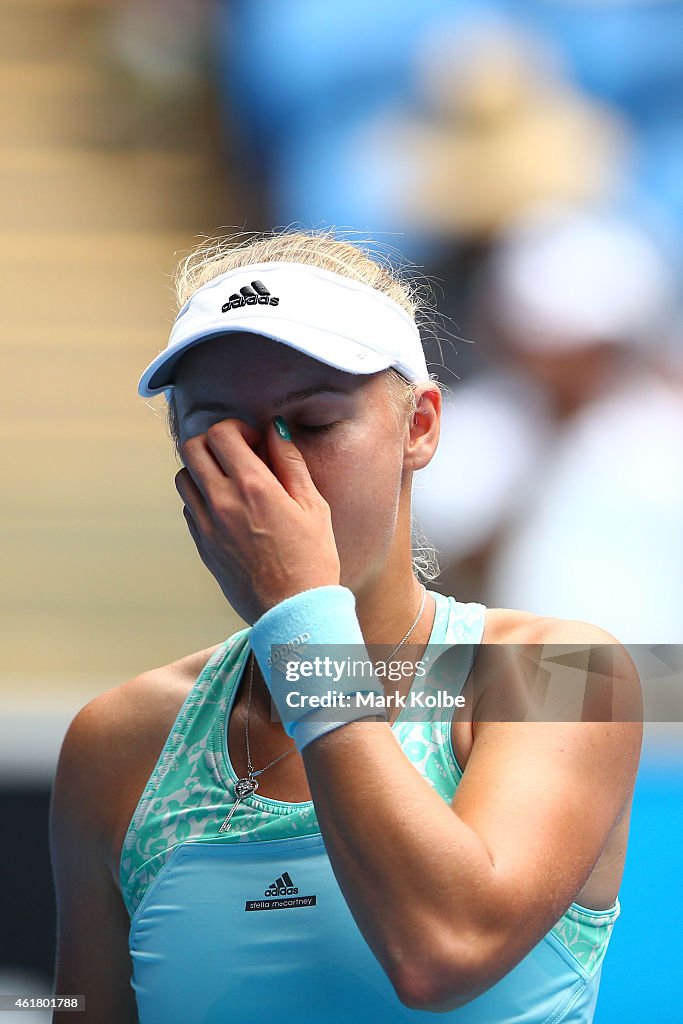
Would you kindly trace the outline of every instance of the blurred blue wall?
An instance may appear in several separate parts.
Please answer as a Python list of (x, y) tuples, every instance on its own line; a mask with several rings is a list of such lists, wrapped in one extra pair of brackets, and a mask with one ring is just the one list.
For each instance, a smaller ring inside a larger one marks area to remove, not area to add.
[(683, 751), (678, 763), (671, 757), (663, 758), (654, 746), (645, 747), (635, 791), (625, 872), (619, 898), (623, 910), (615, 925), (603, 966), (601, 986), (594, 1024), (679, 1024), (683, 1019), (680, 989), (681, 961), (681, 922), (683, 918), (683, 888), (680, 883), (681, 858), (683, 853)]

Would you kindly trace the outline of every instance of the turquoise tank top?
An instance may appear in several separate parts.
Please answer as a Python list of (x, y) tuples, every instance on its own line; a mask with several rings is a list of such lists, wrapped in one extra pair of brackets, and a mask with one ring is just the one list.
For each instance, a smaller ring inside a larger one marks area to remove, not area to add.
[[(242, 1020), (328, 1024), (392, 1021), (433, 1022), (435, 1014), (403, 1005), (352, 917), (332, 870), (312, 802), (291, 803), (253, 794), (238, 806), (228, 833), (217, 832), (234, 800), (235, 773), (227, 755), (227, 722), (249, 651), (249, 627), (232, 635), (212, 656), (186, 698), (138, 804), (124, 840), (120, 864), (120, 885), (130, 917), (129, 948), (140, 1024), (221, 1024)], [(573, 902), (558, 922), (513, 970), (483, 994), (460, 1009), (441, 1014), (439, 1019), (466, 1024), (590, 1024), (593, 1018), (603, 960), (620, 905), (617, 898), (612, 909), (596, 911)], [(449, 805), (462, 775), (451, 744), (451, 721), (409, 721), (402, 710), (391, 727), (407, 758)], [(486, 607), (431, 592), (437, 607), (429, 645), (459, 645), (453, 661), (457, 693), (463, 689), (484, 631)]]

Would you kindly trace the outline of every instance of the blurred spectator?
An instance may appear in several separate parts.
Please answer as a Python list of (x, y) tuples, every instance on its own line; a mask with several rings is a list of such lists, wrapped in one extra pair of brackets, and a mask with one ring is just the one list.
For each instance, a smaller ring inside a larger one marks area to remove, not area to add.
[(635, 144), (634, 156), (630, 168), (632, 209), (641, 209), (646, 205), (674, 225), (679, 240), (683, 240), (683, 130), (683, 4), (677, 0), (503, 0), (501, 6), (520, 24), (542, 35), (564, 54), (573, 79), (586, 94), (611, 105), (628, 119)]
[(300, 0), (285, 7), (270, 0), (226, 0), (218, 6), (217, 52), (227, 134), (241, 136), (242, 157), (254, 174), (263, 176), (271, 200), (270, 221), (350, 225), (371, 235), (405, 233), (399, 246), (406, 255), (424, 261), (457, 236), (490, 229), (531, 201), (549, 197), (579, 200), (603, 195), (614, 184), (615, 168), (623, 159), (623, 132), (612, 110), (596, 106), (565, 78), (560, 52), (552, 42), (542, 42), (505, 11), (505, 4), (428, 0), (419, 5), (383, 0), (369, 6), (354, 0), (324, 10), (312, 0)]
[(421, 102), (421, 115), (398, 118), (393, 125), (372, 125), (376, 146), (391, 155), (390, 166), (401, 165), (403, 188), (396, 198), (396, 213), (410, 228), (440, 240), (462, 241), (473, 236), (488, 238), (526, 207), (544, 200), (584, 202), (611, 195), (626, 148), (626, 134), (613, 112), (589, 101), (566, 79), (559, 55), (536, 38), (521, 32), (504, 21), (479, 17), (470, 23), (440, 26), (438, 31), (427, 32), (417, 52), (417, 88)]
[(347, 0), (342, 4), (322, 4), (317, 0), (298, 0), (284, 5), (276, 0), (223, 0), (218, 4), (217, 45), (226, 132), (241, 139), (241, 157), (250, 174), (264, 177), (271, 203), (265, 222), (348, 225), (376, 236), (381, 230), (399, 231), (383, 199), (391, 178), (391, 168), (383, 158), (379, 166), (368, 158), (357, 134), (379, 112), (408, 104), (412, 94), (412, 57), (423, 26), (450, 9), (449, 0), (424, 0), (419, 4), (382, 0)]
[[(465, 0), (425, 0), (420, 4), (383, 0), (369, 5), (358, 0), (327, 6), (308, 0), (282, 5), (273, 0), (219, 0), (214, 34), (226, 143), (250, 186), (257, 184), (264, 198), (263, 224), (338, 225), (390, 243), (448, 283), (443, 311), (457, 322), (459, 333), (473, 333), (462, 315), (469, 305), (469, 279), (490, 239), (529, 205), (547, 198), (572, 202), (606, 202), (664, 235), (680, 272), (683, 268), (683, 134), (683, 5), (677, 0)], [(478, 347), (461, 346), (449, 369), (467, 373), (478, 365)]]
[(623, 643), (677, 643), (683, 641), (683, 478), (678, 470), (683, 439), (683, 397), (668, 381), (665, 364), (658, 354), (660, 333), (668, 328), (673, 309), (673, 286), (659, 252), (637, 228), (612, 215), (547, 208), (525, 218), (502, 237), (480, 282), (479, 302), (495, 345), (494, 366), (461, 386), (444, 412), (441, 445), (415, 493), (416, 514), (448, 564), (442, 580), (447, 590), (467, 600), (593, 622), (609, 630)]

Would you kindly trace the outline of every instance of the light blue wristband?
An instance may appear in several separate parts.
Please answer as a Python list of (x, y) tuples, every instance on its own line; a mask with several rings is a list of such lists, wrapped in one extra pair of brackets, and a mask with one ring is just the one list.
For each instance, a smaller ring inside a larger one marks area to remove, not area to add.
[[(299, 751), (324, 734), (357, 719), (380, 715), (389, 720), (382, 705), (373, 706), (373, 698), (365, 695), (385, 696), (382, 682), (374, 674), (355, 609), (355, 597), (351, 589), (338, 585), (327, 585), (302, 592), (284, 600), (264, 613), (252, 627), (249, 640), (287, 734), (293, 738)], [(314, 654), (319, 656), (318, 661), (327, 653), (336, 661), (334, 677), (319, 671), (306, 674), (303, 663), (315, 661)], [(316, 700), (335, 693), (335, 707), (342, 712), (342, 720), (330, 721), (334, 714), (329, 706), (316, 705)], [(353, 661), (366, 663), (369, 671), (357, 676), (349, 664)], [(342, 648), (344, 657), (335, 659), (335, 647)], [(306, 648), (312, 648), (309, 661)], [(348, 659), (349, 649), (353, 652), (353, 659)]]

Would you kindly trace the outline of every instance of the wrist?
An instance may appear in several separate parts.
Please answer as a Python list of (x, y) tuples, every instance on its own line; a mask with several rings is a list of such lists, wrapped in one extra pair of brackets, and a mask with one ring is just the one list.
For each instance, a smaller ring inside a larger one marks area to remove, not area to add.
[[(355, 597), (351, 590), (338, 584), (324, 584), (286, 597), (265, 611), (253, 625), (250, 632), (250, 643), (269, 686), (273, 657), (273, 648), (299, 647), (303, 643), (365, 643), (355, 612)], [(287, 652), (283, 650), (276, 650), (276, 657)]]
[[(317, 587), (286, 599), (263, 614), (251, 629), (250, 642), (287, 734), (294, 738), (299, 750), (318, 737), (351, 721), (378, 715), (372, 703), (384, 695), (383, 686), (374, 674), (355, 610), (355, 597), (348, 588), (337, 584)], [(363, 669), (356, 673), (357, 665)]]
[(284, 603), (309, 592), (332, 586), (339, 587), (339, 575), (335, 579), (329, 573), (325, 577), (316, 579), (310, 578), (305, 582), (299, 581), (280, 587), (278, 591), (267, 593), (260, 602), (260, 611), (259, 618), (254, 622), (254, 626), (259, 622), (271, 611)]

